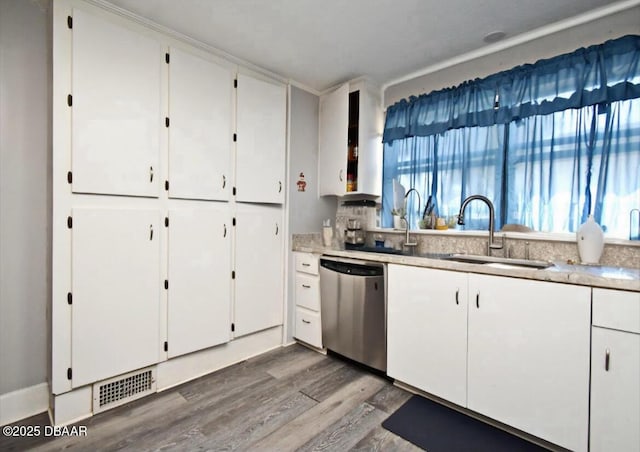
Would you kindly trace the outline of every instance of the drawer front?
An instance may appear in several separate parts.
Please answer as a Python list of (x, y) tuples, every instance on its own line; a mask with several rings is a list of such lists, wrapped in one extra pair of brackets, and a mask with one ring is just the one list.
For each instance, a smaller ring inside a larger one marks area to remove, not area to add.
[(609, 328), (636, 333), (640, 333), (640, 293), (618, 290), (593, 288), (593, 312), (592, 325)]
[(315, 276), (298, 273), (295, 278), (295, 282), (296, 286), (295, 291), (295, 297), (296, 305), (301, 306), (316, 311), (320, 311), (320, 297), (319, 276)]
[(310, 253), (295, 253), (295, 263), (296, 271), (315, 275), (319, 275), (318, 266), (319, 261), (318, 256)]
[(295, 337), (300, 340), (315, 347), (322, 348), (322, 335), (320, 318), (320, 314), (317, 312), (310, 311), (306, 309), (298, 307), (296, 310), (296, 320)]

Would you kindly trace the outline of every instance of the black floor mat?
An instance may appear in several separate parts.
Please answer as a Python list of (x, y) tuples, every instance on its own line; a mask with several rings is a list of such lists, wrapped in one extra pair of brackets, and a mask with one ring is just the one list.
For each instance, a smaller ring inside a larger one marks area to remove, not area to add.
[(384, 428), (409, 441), (419, 447), (430, 452), (502, 452), (539, 452), (548, 450), (504, 431), (437, 403), (420, 396), (415, 395), (381, 424)]

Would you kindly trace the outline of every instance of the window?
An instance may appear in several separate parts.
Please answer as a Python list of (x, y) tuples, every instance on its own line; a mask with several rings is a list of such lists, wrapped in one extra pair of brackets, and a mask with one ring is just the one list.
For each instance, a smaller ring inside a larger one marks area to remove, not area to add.
[[(640, 206), (640, 36), (628, 36), (566, 55), (517, 68), (456, 87), (401, 101), (387, 110), (384, 141), (383, 208), (382, 227), (392, 226), (391, 211), (400, 201), (394, 193), (394, 181), (407, 189), (416, 188), (423, 197), (420, 207), (416, 196), (408, 198), (408, 210), (411, 227), (416, 228), (429, 195), (440, 217), (449, 217), (457, 214), (463, 199), (472, 194), (483, 194), (493, 201), (496, 211), (496, 227), (509, 223), (520, 223), (539, 231), (574, 232), (590, 213), (610, 237), (629, 238), (629, 211)], [(466, 229), (485, 229), (488, 221), (488, 212), (483, 203), (470, 203), (465, 214)]]

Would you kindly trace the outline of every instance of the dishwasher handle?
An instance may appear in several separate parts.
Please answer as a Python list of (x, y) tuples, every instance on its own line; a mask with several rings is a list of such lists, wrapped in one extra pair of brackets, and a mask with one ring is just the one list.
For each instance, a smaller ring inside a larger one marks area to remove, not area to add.
[(350, 263), (321, 259), (320, 266), (335, 272), (356, 276), (383, 276), (384, 272), (384, 269), (382, 265), (371, 265)]

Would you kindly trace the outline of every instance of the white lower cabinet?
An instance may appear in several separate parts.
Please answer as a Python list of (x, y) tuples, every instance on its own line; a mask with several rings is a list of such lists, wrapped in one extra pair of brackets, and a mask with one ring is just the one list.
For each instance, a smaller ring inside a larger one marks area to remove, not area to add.
[(283, 243), (282, 209), (279, 207), (249, 204), (238, 204), (236, 213), (235, 260), (235, 296), (234, 317), (235, 337), (283, 324), (283, 267), (282, 263)]
[(593, 316), (591, 370), (591, 415), (590, 448), (591, 452), (617, 452), (640, 451), (640, 361), (640, 293), (593, 288)]
[(294, 252), (295, 268), (294, 281), (295, 289), (294, 293), (296, 306), (295, 329), (294, 335), (296, 339), (318, 348), (322, 348), (321, 308), (320, 293), (319, 256), (311, 253)]
[(168, 356), (173, 357), (228, 342), (231, 336), (231, 217), (227, 203), (206, 203), (202, 206), (169, 210), (168, 265)]
[(401, 381), (462, 406), (466, 406), (467, 378), (467, 273), (461, 273), (389, 264), (388, 269), (388, 312), (387, 316), (388, 340), (388, 358), (387, 369), (388, 375)]
[(72, 291), (70, 295), (72, 332), (71, 349), (72, 387), (77, 387), (160, 362), (160, 293), (161, 287), (160, 264), (160, 211), (152, 209), (76, 208), (72, 212)]
[(300, 307), (296, 307), (295, 337), (300, 340), (306, 343), (314, 346), (320, 348), (322, 347), (322, 342), (321, 338), (322, 332), (321, 327), (320, 314), (321, 313)]
[(545, 282), (474, 274), (469, 274), (468, 382), (468, 408), (553, 443), (575, 451), (586, 451), (588, 443), (590, 324), (591, 315), (590, 288)]
[(590, 288), (536, 281), (393, 265), (388, 265), (388, 374), (396, 379), (464, 407), (558, 445), (577, 451), (586, 451), (588, 442), (590, 311)]

